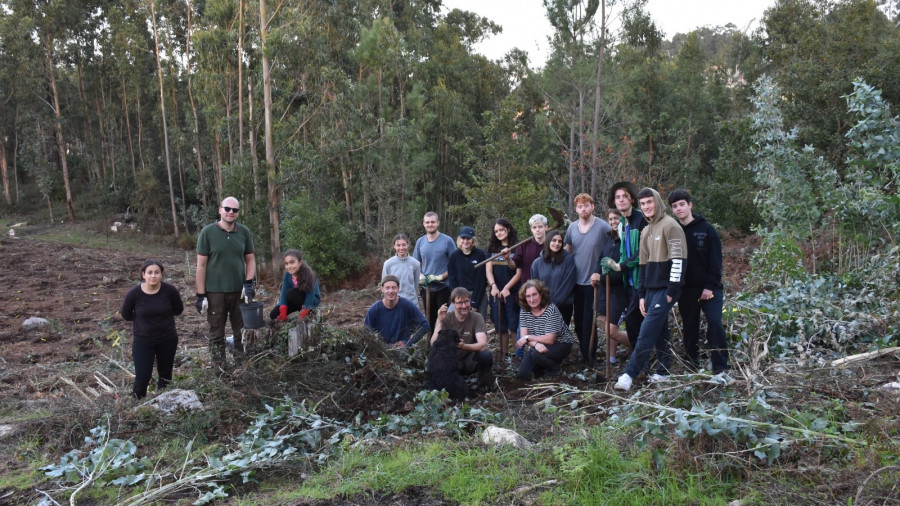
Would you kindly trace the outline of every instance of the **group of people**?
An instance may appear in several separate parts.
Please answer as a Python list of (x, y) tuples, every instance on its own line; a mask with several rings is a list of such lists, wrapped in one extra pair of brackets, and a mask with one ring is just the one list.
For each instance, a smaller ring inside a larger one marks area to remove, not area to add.
[[(489, 311), (499, 342), (499, 359), (510, 362), (510, 352), (521, 357), (516, 376), (522, 379), (560, 374), (562, 362), (577, 342), (582, 362), (591, 362), (596, 353), (594, 313), (609, 333), (606, 359), (615, 363), (617, 347), (623, 346), (629, 362), (613, 388), (627, 391), (647, 366), (655, 350), (657, 366), (649, 381), (665, 381), (671, 364), (668, 312), (677, 301), (682, 318), (685, 353), (689, 366), (700, 368), (699, 328), (701, 311), (707, 316), (709, 352), (714, 375), (728, 370), (727, 344), (721, 321), (723, 296), (721, 243), (713, 226), (693, 211), (692, 197), (686, 190), (673, 190), (667, 197), (675, 218), (666, 214), (663, 198), (652, 188), (637, 189), (629, 182), (618, 182), (609, 190), (607, 220), (595, 216), (593, 197), (581, 193), (573, 199), (578, 217), (564, 232), (548, 229), (548, 218), (536, 213), (528, 222), (533, 236), (520, 244), (515, 226), (503, 217), (494, 221), (487, 252), (478, 248), (473, 227), (462, 226), (455, 241), (439, 231), (439, 217), (431, 211), (422, 218), (425, 234), (417, 240), (411, 255), (409, 238), (401, 233), (393, 238), (394, 255), (384, 263), (380, 287), (383, 297), (368, 309), (364, 323), (394, 349), (412, 346), (432, 330), (431, 343), (444, 328), (459, 332), (458, 359), (461, 374), (478, 374), (479, 388), (490, 389), (494, 359), (489, 349), (484, 315)], [(202, 229), (197, 239), (196, 309), (208, 319), (211, 362), (222, 371), (227, 370), (225, 355), (225, 326), (230, 321), (234, 339), (235, 363), (243, 361), (241, 303), (254, 299), (256, 268), (253, 240), (249, 229), (238, 222), (239, 200), (228, 196), (219, 207), (220, 219)], [(134, 397), (145, 397), (156, 362), (159, 389), (170, 383), (178, 340), (174, 318), (185, 310), (178, 289), (163, 281), (164, 266), (151, 258), (141, 266), (141, 283), (127, 292), (120, 312), (125, 320), (133, 321)], [(302, 321), (322, 302), (318, 279), (297, 250), (289, 249), (282, 254), (285, 270), (279, 300), (270, 313), (272, 320), (285, 321), (295, 312)]]
[[(677, 302), (682, 316), (685, 353), (689, 367), (700, 368), (699, 328), (701, 311), (707, 316), (710, 357), (714, 375), (728, 370), (727, 344), (721, 321), (723, 296), (721, 243), (713, 226), (692, 211), (693, 200), (687, 190), (673, 190), (667, 197), (675, 218), (666, 214), (666, 205), (659, 193), (651, 188), (638, 189), (628, 181), (614, 184), (608, 191), (606, 220), (595, 215), (594, 199), (586, 193), (575, 196), (574, 203), (578, 218), (563, 232), (548, 228), (548, 218), (537, 213), (528, 221), (533, 236), (520, 244), (515, 226), (505, 218), (494, 220), (487, 252), (478, 248), (473, 227), (463, 225), (455, 241), (440, 231), (437, 213), (427, 212), (423, 219), (424, 235), (417, 240), (412, 254), (408, 237), (399, 233), (392, 244), (396, 254), (383, 264), (381, 288), (384, 297), (369, 309), (364, 323), (393, 347), (411, 346), (432, 330), (432, 343), (442, 329), (463, 329), (458, 347), (461, 374), (479, 374), (479, 385), (485, 388), (494, 359), (488, 348), (484, 324), (487, 307), (498, 339), (498, 358), (511, 363), (510, 352), (522, 358), (516, 373), (522, 379), (560, 374), (562, 362), (577, 343), (582, 361), (590, 364), (598, 353), (596, 343), (606, 335), (594, 333), (598, 327), (609, 330), (605, 358), (615, 364), (620, 345), (628, 361), (614, 388), (627, 391), (647, 367), (655, 351), (656, 367), (649, 379), (654, 382), (667, 380), (671, 364), (668, 313)], [(569, 328), (574, 318), (574, 334)]]

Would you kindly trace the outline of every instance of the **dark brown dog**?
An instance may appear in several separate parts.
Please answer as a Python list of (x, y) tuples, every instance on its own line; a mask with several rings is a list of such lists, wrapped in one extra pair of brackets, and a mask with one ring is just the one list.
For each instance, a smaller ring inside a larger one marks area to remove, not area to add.
[(457, 345), (460, 340), (457, 330), (441, 330), (436, 340), (432, 343), (426, 368), (428, 376), (427, 388), (438, 390), (443, 389), (447, 391), (451, 399), (459, 401), (465, 398), (467, 391), (465, 382), (458, 370), (458, 358)]

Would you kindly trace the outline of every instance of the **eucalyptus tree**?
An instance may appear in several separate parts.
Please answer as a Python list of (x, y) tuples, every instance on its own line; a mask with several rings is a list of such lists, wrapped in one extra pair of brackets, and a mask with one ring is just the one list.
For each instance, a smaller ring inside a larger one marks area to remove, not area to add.
[(846, 147), (842, 139), (849, 127), (844, 103), (841, 97), (851, 92), (853, 79), (862, 78), (869, 84), (882, 90), (886, 101), (900, 103), (900, 83), (896, 77), (900, 74), (900, 29), (879, 7), (880, 3), (870, 0), (848, 0), (836, 3), (823, 0), (780, 0), (764, 14), (761, 34), (757, 41), (769, 63), (766, 70), (790, 99), (785, 105), (785, 120), (799, 127), (798, 141), (822, 149), (829, 160), (840, 164), (846, 157)]
[[(90, 38), (95, 28), (101, 21), (102, 17), (97, 15), (100, 6), (93, 0), (11, 0), (4, 6), (8, 14), (20, 24), (21, 31), (27, 34), (32, 44), (41, 51), (40, 58), (28, 63), (42, 65), (42, 73), (48, 96), (39, 98), (52, 112), (55, 149), (54, 158), (58, 162), (62, 177), (68, 214), (71, 221), (76, 219), (68, 160), (69, 146), (66, 138), (72, 133), (68, 130), (67, 118), (63, 118), (63, 103), (68, 100), (62, 94), (68, 84), (68, 68), (66, 64), (72, 54), (73, 46), (69, 42), (83, 34), (82, 40)], [(28, 42), (19, 40), (24, 46)]]

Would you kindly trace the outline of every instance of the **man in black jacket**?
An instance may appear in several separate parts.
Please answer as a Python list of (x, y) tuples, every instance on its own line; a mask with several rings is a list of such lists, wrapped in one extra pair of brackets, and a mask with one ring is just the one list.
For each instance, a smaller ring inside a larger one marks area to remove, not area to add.
[(685, 283), (678, 301), (679, 310), (682, 317), (684, 344), (688, 362), (695, 369), (699, 368), (699, 330), (701, 309), (706, 317), (708, 325), (707, 334), (713, 373), (717, 374), (725, 372), (728, 368), (728, 355), (726, 338), (722, 323), (723, 303), (722, 264), (722, 252), (721, 243), (715, 228), (701, 216), (692, 212), (693, 203), (690, 195), (686, 190), (678, 189), (670, 193), (667, 200), (685, 233), (689, 260), (684, 278)]

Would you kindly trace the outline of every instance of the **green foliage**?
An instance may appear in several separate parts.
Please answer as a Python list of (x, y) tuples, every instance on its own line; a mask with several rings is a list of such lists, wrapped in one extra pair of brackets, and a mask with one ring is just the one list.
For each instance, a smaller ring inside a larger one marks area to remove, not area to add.
[[(759, 387), (749, 399), (731, 399), (723, 394), (724, 400), (705, 400), (702, 395), (705, 383), (717, 384), (716, 380), (707, 376), (705, 380), (690, 382), (682, 389), (666, 389), (656, 393), (654, 401), (634, 401), (613, 408), (610, 423), (638, 428), (638, 441), (641, 448), (646, 448), (654, 440), (670, 441), (670, 436), (686, 440), (698, 440), (705, 437), (731, 442), (769, 465), (794, 447), (812, 443), (842, 448), (866, 443), (856, 439), (856, 424), (845, 423), (839, 418), (812, 416), (805, 412), (783, 413), (771, 404), (773, 399), (784, 400), (777, 392)], [(732, 387), (719, 385), (727, 391)]]
[(295, 248), (300, 250), (305, 260), (322, 279), (341, 279), (363, 266), (363, 252), (354, 246), (354, 237), (344, 221), (342, 214), (342, 206), (338, 203), (330, 203), (324, 208), (317, 205), (315, 201), (304, 193), (284, 201), (283, 226), (282, 225), (283, 238), (282, 244), (286, 248)]
[[(360, 414), (354, 423), (345, 423), (321, 416), (303, 402), (296, 404), (289, 398), (274, 406), (265, 404), (265, 411), (257, 415), (246, 430), (237, 438), (231, 449), (206, 456), (204, 465), (191, 456), (192, 443), (188, 444), (183, 462), (169, 474), (153, 467), (147, 458), (136, 458), (136, 445), (130, 441), (108, 438), (106, 427), (97, 427), (91, 430), (92, 437), (86, 437), (86, 443), (93, 448), (86, 456), (78, 449), (64, 455), (59, 464), (41, 468), (48, 476), (69, 483), (82, 483), (80, 490), (93, 483), (129, 486), (152, 480), (165, 484), (134, 495), (123, 503), (130, 504), (146, 503), (179, 491), (206, 489), (194, 504), (204, 504), (227, 497), (223, 483), (234, 476), (239, 476), (243, 484), (249, 482), (260, 470), (295, 460), (324, 464), (345, 443), (355, 440), (416, 433), (425, 434), (435, 431), (459, 435), (485, 423), (497, 421), (497, 416), (485, 410), (463, 405), (450, 407), (447, 392), (423, 391), (416, 396), (417, 404), (409, 415), (382, 415), (362, 424)], [(151, 475), (144, 471), (156, 471)]]
[(90, 450), (86, 453), (81, 450), (73, 450), (63, 456), (58, 464), (52, 464), (41, 468), (49, 478), (59, 478), (65, 483), (95, 482), (100, 485), (130, 486), (143, 482), (149, 482), (157, 477), (147, 473), (153, 469), (152, 463), (146, 458), (136, 458), (137, 447), (133, 442), (119, 439), (111, 439), (108, 435), (108, 427), (98, 426), (90, 430), (91, 436), (85, 437), (85, 444)]

